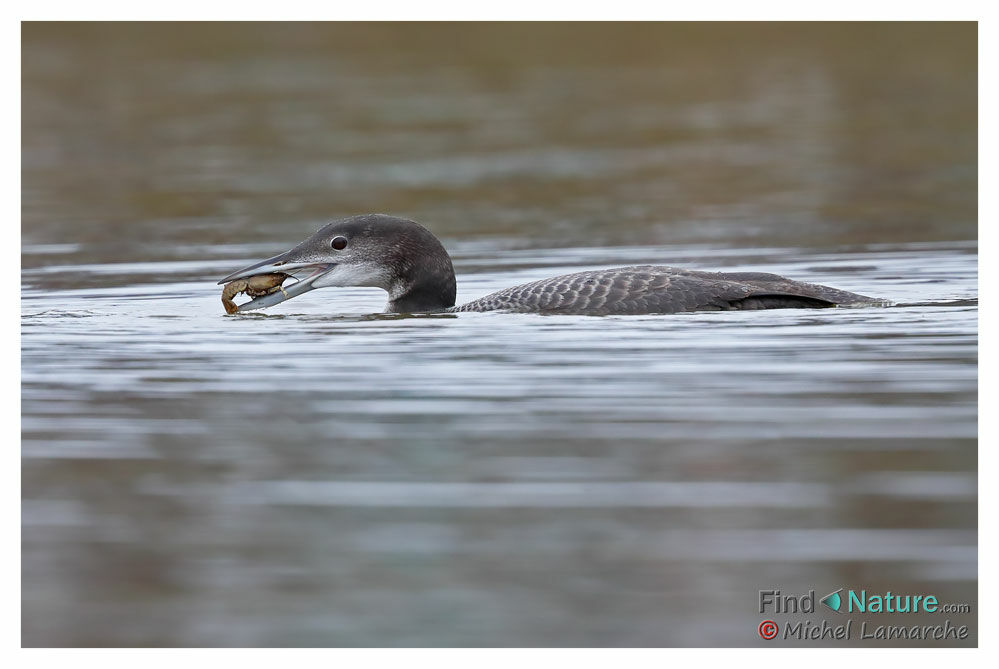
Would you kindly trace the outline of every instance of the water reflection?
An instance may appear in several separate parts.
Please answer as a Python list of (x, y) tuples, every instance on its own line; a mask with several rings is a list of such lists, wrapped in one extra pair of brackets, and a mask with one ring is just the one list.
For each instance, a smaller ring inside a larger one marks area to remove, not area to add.
[[(973, 601), (976, 578), (975, 481), (976, 308), (935, 301), (976, 294), (973, 244), (832, 254), (760, 252), (712, 257), (702, 249), (570, 250), (455, 257), (459, 265), (483, 268), (458, 279), (470, 298), (533, 277), (616, 260), (638, 262), (629, 252), (701, 258), (704, 265), (781, 270), (809, 280), (846, 283), (898, 300), (929, 297), (927, 306), (686, 314), (675, 317), (549, 317), (513, 314), (468, 314), (414, 318), (374, 314), (385, 294), (363, 289), (325, 289), (259, 314), (224, 317), (209, 262), (202, 282), (179, 280), (197, 267), (171, 262), (122, 267), (74, 265), (71, 273), (107, 287), (54, 290), (63, 271), (26, 271), (23, 325), (24, 532), (30, 571), (87, 593), (97, 586), (113, 594), (90, 625), (63, 627), (54, 611), (75, 600), (72, 590), (31, 589), (25, 606), (47, 617), (29, 627), (30, 637), (78, 643), (378, 644), (716, 643), (715, 633), (742, 644), (743, 614), (720, 615), (725, 595), (752, 602), (754, 587), (872, 579)], [(237, 608), (198, 613), (199, 625), (156, 631), (124, 616), (117, 603), (145, 591), (150, 578), (160, 594), (144, 595), (150, 616), (187, 615), (221, 598)], [(137, 572), (126, 581), (78, 582), (75, 563), (95, 560), (100, 574)], [(704, 625), (675, 634), (678, 597)], [(510, 587), (567, 598), (549, 601), (510, 596)], [(575, 261), (563, 267), (529, 267), (538, 255)], [(579, 602), (610, 597), (617, 607), (575, 610)], [(488, 612), (459, 621), (444, 613), (470, 608)], [(920, 281), (921, 268), (933, 266), (943, 281)], [(420, 618), (429, 604), (443, 616), (436, 624)], [(694, 596), (704, 578), (712, 583), (706, 601)], [(57, 566), (43, 559), (55, 545), (63, 559)], [(346, 605), (370, 611), (360, 618), (345, 615)], [(250, 605), (268, 613), (244, 615)]]

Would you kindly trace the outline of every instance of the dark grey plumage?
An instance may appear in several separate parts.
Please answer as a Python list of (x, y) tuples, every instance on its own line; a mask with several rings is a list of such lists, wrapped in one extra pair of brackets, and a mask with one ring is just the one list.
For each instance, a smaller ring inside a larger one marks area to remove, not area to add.
[(824, 286), (793, 281), (777, 275), (762, 273), (718, 273), (694, 271), (665, 266), (643, 265), (582, 272), (545, 279), (506, 289), (448, 310), (457, 312), (503, 310), (521, 312), (603, 315), (622, 314), (663, 314), (708, 310), (743, 310), (798, 307), (811, 308), (873, 302), (872, 298)]
[(825, 286), (794, 281), (774, 274), (744, 272), (718, 273), (687, 270), (665, 266), (645, 265), (582, 272), (545, 279), (506, 289), (455, 307), (455, 276), (449, 255), (434, 235), (414, 221), (378, 214), (369, 214), (338, 220), (326, 226), (288, 252), (239, 270), (219, 283), (264, 273), (310, 271), (311, 275), (278, 291), (255, 299), (239, 308), (245, 310), (270, 306), (313, 289), (326, 286), (374, 286), (384, 288), (390, 296), (386, 311), (396, 313), (509, 311), (534, 313), (595, 315), (660, 314), (708, 310), (747, 310), (781, 308), (816, 308), (865, 303), (874, 304), (881, 300)]

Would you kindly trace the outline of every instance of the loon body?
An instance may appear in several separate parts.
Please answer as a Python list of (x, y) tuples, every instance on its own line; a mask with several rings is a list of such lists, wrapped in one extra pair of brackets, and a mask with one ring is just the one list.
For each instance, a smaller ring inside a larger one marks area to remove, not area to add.
[(339, 220), (327, 225), (289, 251), (234, 272), (218, 283), (223, 284), (266, 273), (309, 274), (282, 289), (256, 298), (238, 308), (242, 311), (271, 306), (316, 288), (331, 286), (367, 286), (383, 288), (390, 296), (385, 312), (399, 313), (507, 311), (533, 313), (593, 315), (660, 314), (708, 310), (740, 310), (786, 308), (820, 308), (841, 305), (878, 303), (877, 299), (821, 285), (798, 282), (773, 274), (748, 272), (716, 273), (653, 265), (634, 266), (574, 273), (519, 285), (455, 307), (456, 283), (451, 258), (435, 235), (413, 221), (380, 214), (367, 214)]

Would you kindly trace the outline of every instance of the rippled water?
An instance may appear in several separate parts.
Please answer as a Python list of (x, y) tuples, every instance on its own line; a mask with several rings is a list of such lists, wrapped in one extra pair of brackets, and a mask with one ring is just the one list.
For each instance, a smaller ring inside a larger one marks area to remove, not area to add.
[[(890, 27), (883, 40), (833, 27), (809, 36), (722, 29), (734, 51), (707, 54), (705, 28), (611, 29), (620, 54), (590, 54), (567, 27), (480, 28), (453, 48), (445, 28), (424, 26), (426, 41), (399, 27), (192, 27), (184, 50), (172, 45), (169, 29), (48, 26), (26, 30), (22, 292), (22, 640), (25, 645), (759, 645), (758, 590), (826, 593), (841, 587), (937, 594), (941, 602), (971, 603), (971, 614), (948, 615), (977, 641), (977, 276), (974, 72), (966, 77), (961, 32), (920, 41), (922, 26)], [(648, 263), (712, 270), (768, 271), (891, 300), (887, 307), (609, 317), (464, 314), (408, 317), (380, 314), (386, 295), (375, 289), (322, 289), (261, 312), (225, 316), (215, 281), (236, 268), (284, 250), (335, 215), (378, 210), (414, 217), (439, 234), (455, 259), (460, 303), (527, 280), (586, 269)], [(499, 48), (505, 34), (528, 44), (514, 54)], [(886, 616), (892, 624), (937, 622), (923, 616)]]
[[(751, 607), (755, 588), (832, 587), (852, 580), (952, 593), (952, 601), (975, 599), (976, 257), (974, 245), (935, 245), (820, 254), (798, 251), (713, 254), (703, 249), (582, 249), (457, 255), (462, 297), (470, 298), (521, 281), (588, 267), (702, 255), (692, 266), (771, 270), (919, 305), (882, 308), (715, 313), (607, 318), (486, 314), (406, 318), (379, 314), (383, 292), (325, 289), (261, 313), (225, 317), (212, 279), (254, 255), (214, 263), (54, 266), (27, 272), (23, 300), (23, 454), (29, 494), (24, 506), (28, 572), (59, 576), (29, 593), (30, 633), (64, 633), (65, 598), (82, 597), (92, 615), (71, 625), (73, 642), (327, 644), (623, 644), (750, 643), (745, 607), (718, 608), (725, 598)], [(127, 600), (136, 596), (171, 625), (148, 630)], [(42, 290), (48, 276), (70, 272), (94, 288)]]

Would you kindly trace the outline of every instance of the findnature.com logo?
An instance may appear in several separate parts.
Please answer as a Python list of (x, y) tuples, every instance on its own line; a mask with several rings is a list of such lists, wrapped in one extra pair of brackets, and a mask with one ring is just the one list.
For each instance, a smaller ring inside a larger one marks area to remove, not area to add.
[[(932, 614), (949, 613), (966, 614), (971, 612), (971, 605), (963, 603), (941, 604), (936, 596), (931, 594), (898, 594), (891, 591), (868, 593), (865, 589), (857, 590), (841, 588), (822, 597), (818, 602), (836, 614)], [(966, 639), (969, 635), (968, 625), (955, 625), (949, 618), (938, 624), (928, 625), (881, 625), (860, 621), (859, 638), (865, 640), (918, 639), (928, 640)], [(834, 625), (825, 620), (816, 625), (810, 620), (786, 620), (782, 623), (775, 620), (765, 620), (759, 627), (759, 634), (763, 639), (770, 640), (780, 637), (784, 639), (847, 640), (854, 638), (854, 619), (847, 619), (843, 624)], [(816, 613), (815, 590), (803, 595), (783, 595), (780, 590), (760, 590), (759, 595), (759, 612), (790, 615)]]

